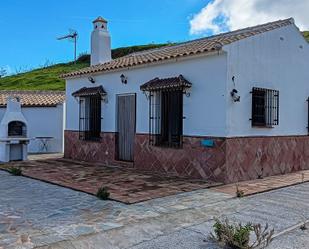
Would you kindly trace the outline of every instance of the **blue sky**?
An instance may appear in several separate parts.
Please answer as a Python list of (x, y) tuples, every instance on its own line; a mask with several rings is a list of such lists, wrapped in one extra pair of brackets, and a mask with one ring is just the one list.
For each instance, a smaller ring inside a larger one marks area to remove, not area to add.
[(109, 27), (112, 37), (112, 44), (113, 48), (124, 46), (154, 43), (177, 42), (189, 40), (199, 37), (255, 25), (285, 18), (294, 17), (297, 25), (302, 30), (309, 30), (309, 0), (167, 0), (54, 0), (1, 0), (0, 7), (0, 67), (9, 67), (12, 74), (18, 69), (28, 70), (42, 65), (48, 60), (53, 63), (69, 61), (73, 59), (73, 44), (66, 41), (56, 41), (57, 37), (66, 34), (70, 28), (77, 30), (80, 36), (78, 43), (78, 53), (89, 51), (90, 35), (92, 28), (92, 20), (101, 15), (109, 21)]
[(78, 52), (84, 52), (89, 51), (89, 42), (93, 19), (100, 15), (109, 20), (109, 27), (112, 37), (112, 48), (131, 45), (166, 42), (167, 41), (184, 41), (197, 37), (190, 34), (190, 20), (194, 14), (199, 12), (211, 0), (109, 0), (61, 0), (48, 1), (36, 0), (2, 0), (0, 7), (0, 67), (9, 66), (13, 72), (18, 68), (29, 69), (43, 64), (48, 60), (54, 63), (71, 60), (73, 53), (73, 45), (66, 41), (57, 41), (56, 37), (67, 33), (70, 28), (78, 30), (80, 37), (78, 43)]

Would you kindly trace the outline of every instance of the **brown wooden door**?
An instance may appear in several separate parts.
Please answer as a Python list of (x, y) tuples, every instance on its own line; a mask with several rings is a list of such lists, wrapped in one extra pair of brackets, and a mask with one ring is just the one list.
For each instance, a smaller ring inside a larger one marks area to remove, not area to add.
[(134, 141), (135, 137), (136, 115), (136, 94), (128, 94), (124, 95), (117, 95), (117, 121), (118, 141), (117, 150), (118, 160), (124, 161), (128, 161), (132, 162), (134, 159)]

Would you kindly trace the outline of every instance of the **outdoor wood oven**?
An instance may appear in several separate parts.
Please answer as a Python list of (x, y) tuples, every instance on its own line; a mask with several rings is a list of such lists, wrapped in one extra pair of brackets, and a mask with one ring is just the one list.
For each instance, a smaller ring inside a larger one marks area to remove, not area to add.
[(28, 152), (28, 148), (27, 148), (29, 141), (27, 130), (27, 121), (24, 116), (21, 109), (21, 104), (19, 98), (13, 97), (9, 97), (7, 101), (7, 106), (6, 111), (1, 121), (0, 126), (0, 161), (5, 162), (21, 160), (26, 160)]
[(26, 126), (23, 122), (17, 121), (11, 121), (8, 125), (8, 137), (26, 137)]

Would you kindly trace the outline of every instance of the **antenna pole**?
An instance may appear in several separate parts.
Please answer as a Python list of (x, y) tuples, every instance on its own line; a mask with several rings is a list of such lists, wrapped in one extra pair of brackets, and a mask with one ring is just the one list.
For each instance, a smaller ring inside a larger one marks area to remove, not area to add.
[(66, 40), (73, 41), (74, 43), (74, 64), (78, 63), (77, 62), (77, 43), (78, 33), (75, 31), (67, 35), (57, 38), (57, 40), (63, 40), (68, 39)]
[(78, 63), (77, 62), (77, 37), (75, 34), (74, 39), (74, 64)]

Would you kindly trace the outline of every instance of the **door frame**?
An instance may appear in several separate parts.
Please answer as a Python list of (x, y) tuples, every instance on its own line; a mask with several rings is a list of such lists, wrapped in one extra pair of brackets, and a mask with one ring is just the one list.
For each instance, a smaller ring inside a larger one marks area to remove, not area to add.
[[(134, 162), (134, 157), (135, 151), (134, 149), (135, 145), (136, 127), (137, 109), (137, 93), (123, 93), (121, 94), (116, 94), (115, 109), (115, 131), (116, 129), (115, 136), (115, 159), (116, 161), (127, 162)], [(118, 120), (118, 114), (119, 116), (118, 109), (118, 97), (122, 97), (120, 96), (134, 96), (134, 102), (135, 106), (134, 113), (134, 131), (133, 150), (133, 159), (132, 161), (128, 161), (120, 159), (119, 158), (119, 139)]]

